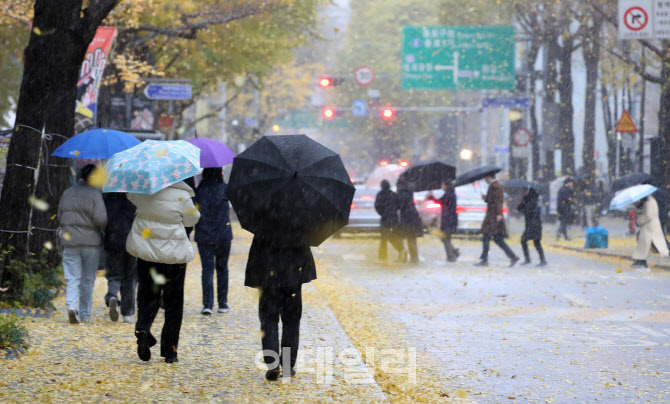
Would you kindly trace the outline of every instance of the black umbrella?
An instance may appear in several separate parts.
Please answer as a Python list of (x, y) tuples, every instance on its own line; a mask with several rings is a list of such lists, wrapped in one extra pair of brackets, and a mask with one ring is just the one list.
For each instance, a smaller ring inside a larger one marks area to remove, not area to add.
[(510, 190), (521, 190), (530, 188), (534, 189), (539, 193), (543, 193), (547, 191), (547, 187), (543, 184), (540, 184), (521, 179), (512, 179), (502, 183), (503, 188)]
[(502, 169), (498, 167), (489, 165), (473, 169), (464, 173), (460, 175), (456, 178), (455, 186), (459, 186), (475, 182), (484, 178), (489, 175), (491, 175), (502, 171)]
[(443, 181), (452, 181), (455, 177), (456, 167), (437, 161), (418, 164), (404, 171), (398, 178), (398, 182), (410, 183), (414, 184), (414, 191), (420, 192), (421, 191), (439, 189)]
[(355, 189), (338, 154), (304, 135), (287, 135), (263, 137), (234, 159), (227, 193), (242, 227), (252, 233), (265, 235), (277, 241), (278, 245), (292, 245), (306, 241), (313, 246), (317, 246), (338, 230), (347, 224), (351, 205)]
[(653, 177), (647, 173), (641, 172), (637, 172), (628, 174), (620, 178), (613, 182), (609, 191), (613, 194), (625, 188), (641, 184), (652, 181)]

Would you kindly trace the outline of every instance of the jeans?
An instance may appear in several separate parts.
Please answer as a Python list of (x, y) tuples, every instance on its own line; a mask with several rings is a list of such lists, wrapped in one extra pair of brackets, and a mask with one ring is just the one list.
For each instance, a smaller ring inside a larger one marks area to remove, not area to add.
[[(280, 364), (272, 366), (276, 361), (277, 357), (281, 357), (279, 349), (278, 323), (281, 315), (282, 327), (282, 338), (281, 342), (282, 352), (290, 351), (290, 364), (291, 368), (295, 367), (299, 345), (299, 332), (302, 309), (301, 285), (283, 288), (271, 287), (263, 289), (259, 301), (259, 317), (261, 325), (263, 350), (272, 351), (277, 356), (264, 355), (264, 359), (269, 368), (274, 369)], [(288, 359), (281, 358), (279, 364)]]
[(389, 242), (397, 251), (399, 254), (403, 248), (403, 244), (401, 239), (397, 235), (391, 228), (386, 226), (382, 226), (381, 231), (381, 235), (380, 244), (378, 252), (378, 258), (381, 260), (386, 260), (388, 257), (387, 252), (388, 246)]
[(64, 274), (66, 281), (66, 305), (68, 310), (73, 309), (78, 310), (82, 320), (86, 320), (90, 319), (94, 286), (101, 248), (96, 246), (81, 246), (75, 247), (67, 246), (63, 248), (63, 262)]
[(109, 302), (112, 297), (118, 298), (119, 290), (121, 294), (120, 306), (122, 316), (132, 316), (135, 312), (135, 297), (137, 281), (137, 259), (124, 250), (106, 250), (106, 278), (108, 282), (108, 289), (105, 298), (106, 305), (109, 306)]
[(506, 243), (503, 235), (486, 235), (486, 234), (482, 236), (483, 248), (483, 252), (481, 256), (482, 261), (488, 262), (488, 256), (490, 241), (491, 239), (504, 251), (508, 258), (512, 259), (516, 256)]
[[(177, 352), (180, 330), (182, 324), (184, 296), (184, 284), (186, 268), (186, 264), (165, 264), (149, 262), (138, 258), (137, 262), (138, 274), (138, 288), (137, 292), (138, 316), (135, 331), (146, 331), (150, 340), (155, 339), (151, 333), (151, 327), (159, 308), (159, 303), (162, 290), (165, 312), (165, 319), (161, 336), (161, 356), (168, 358), (177, 356)], [(151, 272), (152, 267), (157, 274), (163, 274), (167, 281), (164, 285), (155, 284)]]
[(214, 270), (216, 269), (217, 285), (217, 301), (220, 308), (227, 304), (228, 284), (229, 279), (228, 268), (228, 261), (232, 242), (228, 241), (215, 245), (197, 243), (202, 263), (202, 274), (201, 279), (203, 294), (203, 304), (204, 308), (212, 309), (214, 300), (213, 283)]

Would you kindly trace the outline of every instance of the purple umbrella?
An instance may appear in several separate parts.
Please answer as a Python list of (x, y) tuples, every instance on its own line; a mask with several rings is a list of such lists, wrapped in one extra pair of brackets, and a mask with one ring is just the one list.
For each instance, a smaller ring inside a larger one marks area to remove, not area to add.
[(186, 140), (200, 149), (200, 164), (202, 168), (221, 167), (232, 163), (236, 155), (223, 143), (214, 139), (202, 138), (195, 138)]

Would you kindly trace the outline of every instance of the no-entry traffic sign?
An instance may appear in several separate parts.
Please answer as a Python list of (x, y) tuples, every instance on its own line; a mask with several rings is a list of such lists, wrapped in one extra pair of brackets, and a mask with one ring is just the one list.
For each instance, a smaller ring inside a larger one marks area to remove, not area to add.
[(375, 74), (372, 68), (364, 65), (359, 67), (355, 71), (354, 76), (355, 80), (359, 85), (364, 86), (368, 86), (373, 82), (375, 78)]

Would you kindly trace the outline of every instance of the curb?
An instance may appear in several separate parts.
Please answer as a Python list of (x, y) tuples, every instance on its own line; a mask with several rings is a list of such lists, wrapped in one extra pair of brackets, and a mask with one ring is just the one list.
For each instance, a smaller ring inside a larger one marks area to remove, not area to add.
[[(621, 254), (603, 251), (599, 251), (590, 249), (579, 248), (579, 247), (566, 246), (558, 244), (551, 244), (550, 247), (561, 248), (566, 250), (601, 256), (617, 258), (621, 258), (630, 259), (630, 256)], [(664, 264), (656, 264), (652, 263), (653, 267), (656, 268), (666, 270), (670, 270), (670, 265)]]
[(45, 318), (51, 317), (55, 312), (55, 310), (42, 309), (28, 308), (0, 308), (0, 314), (14, 314), (19, 317)]

